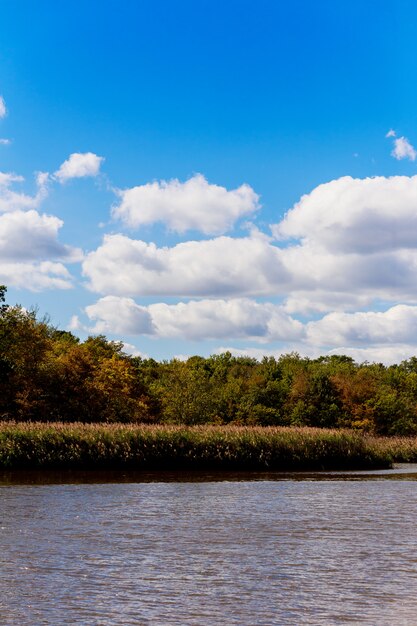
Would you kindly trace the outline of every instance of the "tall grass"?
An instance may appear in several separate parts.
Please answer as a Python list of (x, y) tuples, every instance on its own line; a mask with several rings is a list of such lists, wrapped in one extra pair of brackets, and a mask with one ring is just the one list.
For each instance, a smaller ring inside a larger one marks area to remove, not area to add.
[(356, 432), (340, 430), (300, 428), (217, 426), (124, 425), (120, 424), (40, 423), (0, 422), (0, 468), (6, 469), (25, 468), (55, 468), (110, 469), (119, 468), (163, 470), (189, 469), (254, 470), (289, 470), (356, 469), (389, 467), (393, 459), (393, 450), (387, 445), (381, 445), (377, 439), (366, 437)]
[(370, 437), (369, 440), (372, 445), (377, 446), (385, 454), (390, 457), (393, 462), (402, 463), (417, 463), (417, 437)]

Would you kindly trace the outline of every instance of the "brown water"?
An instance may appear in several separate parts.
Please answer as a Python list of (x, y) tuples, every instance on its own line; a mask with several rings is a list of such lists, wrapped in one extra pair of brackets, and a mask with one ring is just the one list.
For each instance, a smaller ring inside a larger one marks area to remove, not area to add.
[(392, 472), (342, 473), (295, 475), (255, 475), (255, 481), (244, 475), (209, 476), (171, 475), (123, 476), (120, 483), (115, 475), (67, 475), (7, 474), (0, 481), (0, 625), (86, 624), (109, 625), (266, 625), (366, 624), (384, 626), (417, 624), (417, 466)]

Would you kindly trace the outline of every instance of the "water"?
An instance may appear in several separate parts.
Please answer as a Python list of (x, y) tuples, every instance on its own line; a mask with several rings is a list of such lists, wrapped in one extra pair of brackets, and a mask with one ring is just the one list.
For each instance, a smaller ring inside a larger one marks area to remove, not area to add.
[(417, 624), (417, 555), (416, 532), (417, 506), (417, 466), (392, 472), (341, 473), (294, 475), (255, 475), (251, 481), (246, 475), (200, 476), (157, 475), (135, 476), (98, 475), (8, 474), (0, 479), (0, 621), (1, 625), (63, 625), (67, 624), (181, 626), (367, 624), (375, 626)]

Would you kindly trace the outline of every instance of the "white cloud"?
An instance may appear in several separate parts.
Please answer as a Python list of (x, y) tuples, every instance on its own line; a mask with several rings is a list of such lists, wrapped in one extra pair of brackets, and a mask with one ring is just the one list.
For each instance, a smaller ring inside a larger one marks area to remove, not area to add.
[(317, 312), (322, 313), (326, 313), (330, 310), (335, 311), (342, 310), (346, 311), (362, 309), (372, 306), (374, 295), (366, 290), (362, 293), (348, 293), (342, 290), (338, 291), (328, 290), (322, 288), (311, 291), (306, 290), (292, 291), (285, 299), (284, 309), (290, 314), (297, 313), (304, 315), (310, 315)]
[(286, 308), (289, 313), (318, 311), (349, 310), (371, 306), (374, 300), (415, 303), (417, 299), (416, 285), (417, 271), (417, 177), (396, 176), (359, 179), (344, 177), (319, 186), (300, 200), (272, 230), (279, 243), (275, 243), (255, 230), (248, 237), (236, 238), (223, 236), (203, 241), (188, 241), (172, 247), (162, 247), (119, 234), (105, 236), (102, 244), (85, 259), (83, 270), (91, 289), (101, 294), (133, 297), (143, 295), (213, 298), (253, 296), (271, 296), (287, 299)]
[(290, 353), (295, 351), (302, 356), (308, 356), (305, 351), (302, 352), (295, 350), (290, 346), (279, 347), (271, 349), (266, 349), (262, 347), (255, 347), (253, 346), (245, 347), (226, 346), (220, 346), (213, 351), (214, 354), (222, 354), (229, 351), (234, 357), (249, 357), (260, 361), (265, 357), (270, 357), (279, 358), (281, 355)]
[(0, 119), (5, 117), (7, 113), (6, 105), (4, 100), (3, 96), (0, 95)]
[(80, 321), (79, 316), (75, 315), (72, 315), (69, 323), (67, 328), (71, 331), (75, 331), (80, 330), (82, 329), (82, 325)]
[(417, 218), (417, 176), (402, 176), (356, 179), (346, 176), (318, 186), (311, 193), (303, 196), (286, 215), (280, 223), (272, 227), (274, 235), (279, 239), (296, 238), (335, 253), (352, 253), (367, 254), (401, 248), (416, 248)]
[(11, 141), (10, 139), (4, 138), (0, 138), (0, 145), (10, 145)]
[(280, 356), (294, 352), (298, 353), (302, 357), (306, 357), (314, 359), (324, 355), (344, 355), (352, 357), (358, 363), (368, 362), (382, 363), (389, 365), (397, 363), (416, 355), (417, 350), (417, 346), (403, 345), (393, 345), (375, 346), (363, 348), (358, 348), (342, 347), (332, 350), (320, 349), (318, 348), (312, 349), (304, 344), (295, 344), (267, 350), (259, 347), (248, 347), (238, 348), (230, 346), (220, 346), (213, 352), (216, 354), (221, 354), (225, 352), (230, 352), (234, 357), (245, 356), (261, 361), (264, 356), (279, 358)]
[(351, 313), (335, 312), (325, 315), (322, 319), (307, 323), (307, 340), (313, 345), (350, 346), (360, 346), (374, 344), (417, 344), (417, 306), (397, 305), (383, 312), (372, 311)]
[(96, 321), (96, 325), (90, 330), (97, 333), (103, 333), (136, 335), (145, 334), (161, 338), (181, 337), (190, 340), (199, 340), (211, 338), (251, 338), (261, 342), (276, 340), (300, 339), (303, 334), (302, 324), (288, 316), (279, 305), (268, 303), (259, 303), (249, 299), (209, 300), (182, 302), (175, 304), (157, 303), (144, 307), (136, 304), (133, 299), (108, 296), (85, 308), (90, 320)]
[(415, 149), (405, 136), (394, 139), (394, 147), (391, 153), (392, 156), (398, 160), (408, 159), (414, 162), (417, 156), (417, 152)]
[(31, 196), (22, 192), (18, 192), (13, 189), (14, 183), (23, 183), (24, 177), (11, 173), (0, 172), (0, 213), (5, 212), (32, 209), (37, 208), (40, 204), (47, 194), (47, 175), (43, 173), (38, 174), (36, 178), (37, 191), (35, 195)]
[(125, 342), (123, 342), (123, 352), (133, 357), (140, 357), (143, 359), (147, 359), (149, 358), (147, 354), (142, 352), (143, 351), (138, 350), (138, 348), (132, 344)]
[(158, 248), (155, 244), (134, 240), (122, 235), (107, 235), (101, 246), (85, 258), (82, 269), (91, 290), (106, 295), (131, 296), (148, 295), (186, 297), (233, 297), (266, 295), (284, 298), (289, 296), (288, 311), (326, 310), (367, 305), (375, 299), (416, 301), (417, 250), (403, 250), (370, 254), (338, 254), (310, 244), (292, 246), (280, 249), (264, 239), (248, 237), (238, 239), (222, 237), (205, 241), (189, 241), (170, 248)]
[(121, 199), (121, 203), (112, 210), (113, 218), (121, 219), (126, 225), (134, 228), (147, 224), (158, 222), (164, 222), (171, 230), (181, 233), (190, 230), (198, 230), (207, 235), (218, 235), (230, 230), (233, 225), (240, 217), (251, 214), (257, 210), (259, 197), (249, 185), (245, 184), (236, 189), (228, 191), (225, 187), (209, 183), (200, 173), (183, 183), (176, 179), (150, 183), (117, 192)]
[(103, 243), (98, 249), (87, 256), (83, 264), (84, 275), (88, 278), (90, 288), (99, 293), (129, 296), (142, 295), (208, 296), (223, 296), (264, 294), (288, 284), (288, 272), (284, 268), (280, 258), (281, 251), (276, 247), (270, 245), (267, 239), (258, 236), (241, 238), (221, 237), (203, 241), (189, 241), (170, 248), (165, 247), (159, 248), (153, 243), (130, 239), (123, 235), (105, 235)]
[(72, 287), (72, 279), (66, 267), (61, 263), (46, 261), (40, 263), (36, 262), (7, 262), (0, 262), (0, 284), (6, 284), (11, 287), (25, 289), (32, 291), (41, 291), (45, 289), (68, 289)]
[(36, 176), (37, 192), (33, 195), (15, 191), (14, 185), (24, 182), (24, 178), (13, 173), (0, 172), (0, 282), (15, 287), (38, 291), (45, 289), (69, 289), (72, 285), (72, 276), (60, 261), (71, 262), (82, 261), (82, 251), (58, 242), (58, 232), (63, 224), (62, 220), (54, 216), (39, 213), (36, 209), (47, 195), (48, 174), (40, 171)]
[(68, 261), (80, 261), (82, 257), (82, 251), (62, 244), (57, 239), (59, 230), (63, 224), (62, 220), (54, 216), (42, 215), (35, 210), (23, 211), (19, 210), (0, 215), (0, 260), (25, 262), (32, 260), (38, 261), (43, 260), (64, 259)]
[[(246, 354), (260, 359), (263, 355), (278, 355), (293, 351), (314, 358), (322, 354), (347, 354), (359, 361), (399, 362), (417, 352), (417, 306), (398, 305), (382, 312), (369, 311), (352, 313), (334, 312), (326, 315), (319, 320), (302, 323), (288, 315), (281, 306), (270, 303), (259, 303), (249, 299), (213, 300), (193, 301), (171, 305), (164, 303), (151, 304), (146, 307), (138, 305), (131, 299), (108, 296), (87, 307), (86, 312), (89, 319), (96, 322), (94, 327), (88, 328), (89, 332), (128, 335), (146, 335), (158, 338), (180, 338), (198, 341), (210, 339), (249, 340), (258, 344), (249, 348), (221, 348), (222, 352), (228, 350), (235, 354)], [(284, 345), (272, 349), (266, 348), (265, 343), (279, 342)]]
[(24, 178), (21, 176), (11, 173), (0, 172), (0, 189), (8, 188), (12, 183), (17, 182), (23, 182)]
[(272, 230), (277, 239), (287, 245), (280, 259), (292, 277), (292, 283), (288, 300), (288, 311), (328, 310), (368, 305), (375, 299), (398, 301), (416, 302), (417, 294), (415, 289), (417, 265), (417, 177), (396, 176), (388, 178), (382, 177), (359, 179), (344, 177), (316, 187), (310, 194), (306, 194), (286, 215), (280, 223), (272, 226)]
[(63, 183), (73, 178), (92, 177), (97, 176), (102, 162), (105, 159), (91, 152), (85, 153), (72, 153), (69, 158), (61, 164), (60, 168), (54, 173), (54, 177), (60, 182)]
[(170, 337), (180, 336), (188, 339), (199, 340), (205, 338), (252, 338), (261, 342), (279, 340), (299, 339), (303, 333), (302, 324), (285, 313), (281, 306), (268, 303), (259, 303), (253, 300), (240, 298), (242, 299), (193, 301), (171, 305), (161, 303), (149, 305), (148, 309), (151, 315), (156, 332), (159, 336)]
[(154, 334), (151, 317), (146, 308), (138, 305), (131, 298), (120, 298), (113, 296), (108, 296), (101, 299), (95, 304), (86, 307), (86, 312), (90, 320), (96, 321), (95, 325), (91, 330), (95, 333), (103, 333), (135, 335), (146, 334)]
[(416, 356), (417, 350), (417, 345), (399, 345), (390, 345), (376, 346), (361, 348), (342, 347), (328, 352), (329, 355), (336, 354), (343, 354), (352, 357), (356, 362), (360, 363), (366, 361), (372, 363), (383, 363), (386, 365), (397, 364), (414, 356)]
[(386, 133), (385, 137), (388, 138), (395, 137), (396, 135), (396, 134), (395, 130), (391, 129)]
[[(154, 337), (182, 337), (188, 340), (220, 339), (247, 340), (257, 343), (244, 352), (256, 356), (268, 353), (280, 354), (293, 350), (312, 357), (325, 353), (347, 353), (359, 360), (394, 362), (417, 352), (417, 305), (416, 279), (417, 275), (417, 177), (396, 176), (359, 179), (345, 177), (319, 186), (300, 200), (272, 230), (279, 243), (275, 243), (255, 230), (248, 237), (236, 238), (222, 236), (205, 241), (190, 241), (168, 248), (120, 235), (108, 235), (98, 249), (87, 256), (83, 268), (91, 288), (108, 296), (87, 309), (87, 314), (96, 324), (96, 329), (114, 334), (147, 334)], [(203, 300), (174, 304), (159, 303), (142, 307), (128, 296), (150, 295), (201, 298)], [(259, 295), (286, 298), (282, 305), (255, 301), (242, 297)], [(371, 311), (376, 301), (397, 303), (384, 311)], [(280, 342), (283, 346), (272, 350), (264, 347), (267, 342)], [(313, 311), (321, 313), (321, 319), (307, 320)], [(307, 317), (302, 322), (291, 316), (300, 312)]]

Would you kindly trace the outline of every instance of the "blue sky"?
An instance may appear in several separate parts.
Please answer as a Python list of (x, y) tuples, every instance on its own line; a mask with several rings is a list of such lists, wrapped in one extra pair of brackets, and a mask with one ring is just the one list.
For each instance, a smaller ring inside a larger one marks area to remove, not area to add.
[(0, 281), (8, 285), (8, 300), (49, 313), (53, 322), (82, 336), (99, 332), (125, 341), (129, 349), (158, 358), (215, 352), (225, 348), (258, 356), (295, 350), (313, 356), (333, 351), (350, 353), (357, 359), (397, 361), (417, 352), (417, 181), (416, 177), (417, 113), (417, 7), (412, 1), (240, 1), (42, 2), (0, 0), (0, 46), (0, 210)]

